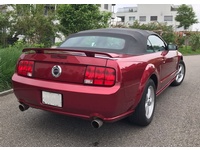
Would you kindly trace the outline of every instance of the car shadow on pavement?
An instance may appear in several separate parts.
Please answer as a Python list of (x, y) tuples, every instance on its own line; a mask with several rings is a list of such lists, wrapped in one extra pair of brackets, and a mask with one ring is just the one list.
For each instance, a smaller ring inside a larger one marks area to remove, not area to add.
[[(63, 115), (53, 113), (34, 109), (34, 111), (38, 111), (37, 113), (32, 116), (28, 116), (30, 117), (34, 117), (34, 123), (30, 121), (25, 122), (26, 126), (25, 128), (30, 128), (39, 134), (45, 135), (47, 139), (53, 138), (58, 140), (58, 146), (65, 145), (65, 146), (69, 146), (71, 145), (66, 145), (65, 141), (67, 140), (71, 140), (72, 141), (70, 143), (74, 146), (95, 146), (93, 147), (100, 146), (115, 146), (113, 145), (107, 145), (107, 143), (101, 143), (101, 141), (105, 141), (105, 137), (108, 141), (114, 141), (117, 137), (117, 139), (122, 138), (127, 134), (131, 132), (134, 132), (137, 136), (137, 132), (140, 132), (145, 129), (145, 127), (141, 127), (134, 125), (129, 122), (127, 118), (124, 119), (117, 122), (111, 123), (104, 123), (102, 127), (98, 129), (93, 128), (90, 121), (77, 118), (70, 117)], [(75, 141), (72, 139), (76, 139)]]

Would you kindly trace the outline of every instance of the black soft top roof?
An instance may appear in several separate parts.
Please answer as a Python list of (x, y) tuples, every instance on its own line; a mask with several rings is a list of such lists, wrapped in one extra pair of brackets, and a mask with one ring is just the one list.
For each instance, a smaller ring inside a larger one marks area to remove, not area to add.
[(151, 31), (138, 29), (122, 28), (103, 28), (105, 29), (100, 29), (88, 30), (82, 31), (77, 33), (92, 33), (96, 32), (101, 33), (114, 33), (118, 34), (129, 35), (136, 38), (140, 37), (145, 38), (152, 34), (156, 34), (157, 35), (156, 33)]
[[(92, 35), (96, 34), (101, 35), (109, 35), (121, 37), (126, 37), (127, 41), (129, 41), (125, 48), (128, 49), (125, 53), (136, 54), (146, 53), (147, 47), (147, 40), (150, 34), (151, 35), (155, 35), (160, 36), (154, 32), (146, 30), (135, 29), (125, 28), (104, 28), (102, 29), (87, 30), (76, 33), (70, 36), (69, 35), (69, 39), (71, 37), (85, 35)], [(131, 46), (130, 42), (133, 43)]]

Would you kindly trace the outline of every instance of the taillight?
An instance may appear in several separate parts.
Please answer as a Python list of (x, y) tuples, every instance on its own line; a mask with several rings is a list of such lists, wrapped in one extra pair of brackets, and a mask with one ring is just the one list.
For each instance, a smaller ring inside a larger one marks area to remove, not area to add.
[(113, 86), (115, 83), (116, 77), (116, 73), (114, 69), (113, 68), (101, 67), (87, 66), (84, 79), (84, 84), (97, 85), (109, 86)]
[(21, 60), (18, 65), (17, 72), (19, 75), (25, 76), (32, 77), (33, 73), (33, 71), (34, 61), (29, 61)]

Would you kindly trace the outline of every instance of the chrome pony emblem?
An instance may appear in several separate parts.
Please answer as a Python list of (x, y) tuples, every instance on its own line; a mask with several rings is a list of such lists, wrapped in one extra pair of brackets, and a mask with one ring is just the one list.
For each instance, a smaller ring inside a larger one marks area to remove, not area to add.
[(52, 75), (57, 78), (58, 77), (61, 75), (62, 71), (61, 67), (57, 65), (55, 65), (54, 67), (53, 65), (52, 71)]

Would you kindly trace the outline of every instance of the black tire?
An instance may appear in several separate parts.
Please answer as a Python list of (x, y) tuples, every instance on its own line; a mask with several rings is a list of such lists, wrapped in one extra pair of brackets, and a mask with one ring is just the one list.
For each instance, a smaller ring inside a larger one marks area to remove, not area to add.
[(186, 70), (185, 63), (184, 64), (183, 60), (180, 60), (178, 67), (178, 71), (175, 79), (171, 84), (173, 86), (179, 86), (183, 81), (185, 77)]
[[(149, 79), (144, 90), (142, 97), (140, 102), (136, 108), (135, 112), (130, 116), (129, 117), (130, 122), (131, 122), (140, 126), (146, 126), (150, 124), (153, 118), (155, 108), (156, 98), (156, 88), (154, 83), (152, 79)], [(148, 115), (147, 110), (148, 112), (148, 107), (153, 107), (150, 111), (149, 109), (150, 113)], [(148, 93), (152, 95), (149, 96), (148, 97)], [(150, 100), (150, 96), (151, 96), (152, 100)], [(146, 107), (147, 109), (145, 109), (145, 105)], [(148, 91), (151, 90), (153, 91)], [(149, 93), (150, 92), (152, 93)]]

